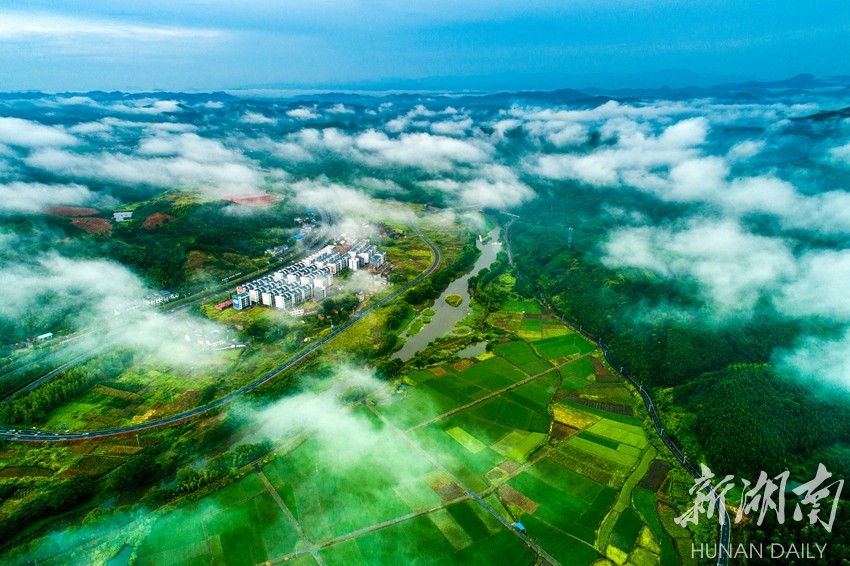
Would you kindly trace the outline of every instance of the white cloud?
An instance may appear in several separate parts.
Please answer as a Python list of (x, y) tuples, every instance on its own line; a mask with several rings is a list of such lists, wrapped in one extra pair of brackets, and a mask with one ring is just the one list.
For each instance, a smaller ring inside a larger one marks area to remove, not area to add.
[(77, 139), (59, 127), (46, 126), (37, 122), (11, 117), (0, 117), (0, 143), (23, 147), (50, 147), (69, 146), (78, 143)]
[(604, 264), (615, 267), (631, 267), (647, 270), (668, 278), (683, 278), (697, 283), (704, 299), (721, 314), (749, 313), (761, 296), (773, 291), (796, 272), (796, 261), (785, 241), (745, 232), (737, 223), (728, 220), (714, 221), (694, 220), (679, 229), (648, 226), (616, 230), (611, 233), (605, 246)]
[(779, 367), (814, 384), (821, 385), (836, 385), (850, 390), (850, 330), (846, 330), (843, 335), (837, 338), (824, 338), (811, 336), (805, 337), (798, 342), (792, 350), (778, 350), (774, 353), (773, 360)]
[(555, 179), (574, 179), (595, 186), (635, 185), (639, 188), (657, 189), (661, 179), (655, 171), (659, 168), (669, 169), (699, 155), (696, 147), (704, 142), (708, 127), (706, 119), (686, 119), (666, 128), (657, 136), (646, 135), (644, 128), (630, 121), (608, 122), (609, 131), (605, 134), (616, 138), (618, 143), (612, 148), (607, 147), (584, 154), (566, 154), (544, 155), (539, 157), (532, 169), (542, 176)]
[(489, 160), (489, 151), (484, 147), (474, 143), (470, 140), (459, 140), (443, 136), (436, 136), (425, 133), (416, 133), (402, 134), (397, 138), (391, 138), (380, 132), (371, 130), (361, 134), (355, 138), (355, 146), (362, 154), (363, 158), (367, 163), (378, 166), (390, 164), (418, 167), (432, 171), (449, 170), (459, 164), (480, 163)]
[(791, 316), (820, 316), (832, 319), (838, 319), (850, 322), (850, 295), (842, 283), (850, 280), (850, 250), (819, 250), (806, 253), (799, 259), (797, 275), (784, 286), (774, 299), (780, 311)]
[(353, 114), (354, 110), (346, 107), (344, 104), (338, 103), (326, 109), (326, 112), (334, 114)]
[(832, 149), (828, 152), (832, 159), (840, 163), (850, 165), (850, 141), (846, 144)]
[(182, 134), (177, 136), (165, 135), (144, 139), (140, 144), (137, 155), (103, 153), (99, 154), (79, 154), (57, 149), (47, 148), (36, 151), (24, 160), (29, 165), (61, 176), (84, 180), (91, 179), (130, 185), (159, 186), (168, 188), (178, 186), (196, 189), (215, 197), (256, 193), (262, 184), (262, 177), (249, 161), (240, 154), (224, 147), (219, 141), (203, 138), (194, 134)]
[(320, 116), (315, 112), (315, 108), (300, 107), (295, 109), (290, 110), (286, 113), (289, 117), (301, 120), (317, 119)]
[(247, 112), (241, 117), (240, 121), (247, 124), (273, 124), (278, 123), (276, 119), (264, 115), (264, 114), (256, 112)]
[(339, 216), (352, 222), (349, 226), (337, 229), (337, 231), (349, 229), (348, 235), (352, 236), (357, 225), (364, 223), (373, 223), (389, 220), (406, 223), (413, 220), (413, 215), (410, 210), (393, 201), (375, 199), (363, 192), (354, 188), (320, 179), (318, 180), (302, 181), (292, 184), (290, 188), (295, 194), (295, 201), (305, 207), (317, 207), (333, 212)]
[(12, 40), (29, 39), (33, 40), (56, 39), (71, 37), (102, 37), (138, 41), (156, 41), (182, 39), (212, 38), (221, 36), (222, 32), (214, 29), (194, 28), (140, 24), (112, 19), (97, 19), (74, 17), (43, 12), (27, 12), (3, 10), (0, 13), (0, 40)]
[[(51, 206), (68, 205), (68, 206), (90, 204), (94, 202), (103, 200), (84, 186), (75, 184), (67, 185), (50, 185), (37, 183), (14, 182), (7, 184), (0, 184), (0, 211), (29, 212), (36, 212), (41, 211)], [(112, 202), (109, 198), (106, 202)]]
[[(126, 310), (127, 305), (151, 293), (132, 272), (120, 265), (109, 261), (71, 259), (55, 254), (48, 254), (31, 263), (22, 263), (0, 266), (0, 283), (6, 290), (7, 301), (0, 304), (0, 317), (18, 321), (24, 312), (39, 309), (43, 318), (49, 310), (61, 319), (73, 312), (72, 323), (78, 329), (94, 327), (106, 333), (106, 340), (119, 346), (142, 350), (170, 364), (190, 364), (201, 358), (210, 358), (182, 339), (186, 329), (199, 329), (208, 332), (217, 327), (208, 321), (187, 316), (167, 316), (151, 307), (143, 306), (134, 310)], [(120, 316), (115, 314), (116, 309), (123, 311)]]
[(453, 120), (437, 122), (432, 123), (430, 126), (431, 131), (436, 134), (459, 137), (464, 135), (473, 126), (473, 120), (470, 118), (466, 118), (461, 120)]
[(743, 161), (751, 158), (763, 151), (765, 145), (764, 141), (745, 140), (734, 145), (727, 154), (727, 158), (733, 161)]
[(508, 167), (497, 165), (488, 165), (476, 170), (472, 179), (462, 181), (454, 180), (435, 180), (424, 183), (427, 187), (440, 190), (448, 194), (452, 203), (462, 206), (471, 206), (501, 209), (514, 207), (534, 198), (535, 194), (533, 190), (519, 180), (515, 172)]

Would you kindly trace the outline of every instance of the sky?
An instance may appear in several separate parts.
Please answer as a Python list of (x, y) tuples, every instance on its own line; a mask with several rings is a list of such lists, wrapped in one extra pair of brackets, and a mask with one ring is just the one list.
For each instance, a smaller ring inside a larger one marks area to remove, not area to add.
[(197, 90), (254, 88), (326, 88), (461, 87), (470, 89), (647, 86), (646, 81), (708, 84), (739, 79), (779, 79), (802, 73), (850, 76), (850, 3), (843, 0), (822, 0), (815, 9), (799, 1), (541, 0), (525, 2), (490, 0), (409, 2), (394, 0), (288, 0), (284, 2), (265, 0), (182, 0), (178, 1), (80, 0), (73, 2), (32, 0), (24, 7), (0, 8), (0, 67), (3, 71), (3, 90), (85, 91), (90, 90)]

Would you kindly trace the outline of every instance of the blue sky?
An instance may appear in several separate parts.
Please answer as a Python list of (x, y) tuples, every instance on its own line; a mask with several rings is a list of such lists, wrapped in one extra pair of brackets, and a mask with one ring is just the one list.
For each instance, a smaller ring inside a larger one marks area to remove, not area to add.
[(307, 87), (342, 87), (369, 83), (394, 84), (386, 79), (420, 79), (430, 77), (459, 77), (473, 89), (494, 85), (509, 88), (574, 86), (636, 82), (635, 74), (681, 69), (706, 76), (692, 80), (706, 82), (731, 78), (775, 79), (805, 72), (821, 75), (850, 74), (850, 1), (822, 0), (813, 8), (799, 1), (777, 0), (769, 2), (728, 1), (612, 0), (471, 1), (431, 0), (426, 2), (335, 0), (325, 1), (209, 0), (133, 1), (79, 0), (72, 2), (33, 0), (23, 8), (0, 8), (0, 66), (4, 90), (176, 89), (194, 90), (284, 85)]

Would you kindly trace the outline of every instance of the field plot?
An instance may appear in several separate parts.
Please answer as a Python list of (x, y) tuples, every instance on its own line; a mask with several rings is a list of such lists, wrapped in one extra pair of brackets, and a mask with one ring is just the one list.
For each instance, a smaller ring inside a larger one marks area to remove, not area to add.
[(593, 366), (590, 358), (585, 357), (577, 359), (568, 364), (561, 366), (559, 370), (562, 377), (562, 388), (568, 391), (575, 391), (584, 387), (590, 384), (589, 377), (593, 375)]
[(502, 310), (513, 313), (532, 314), (539, 315), (542, 311), (540, 304), (536, 301), (507, 300), (502, 304), (501, 309)]
[(512, 533), (491, 517), (484, 516), (477, 510), (480, 506), (463, 502), (424, 516), (417, 517), (327, 548), (321, 551), (322, 558), (330, 565), (368, 564), (372, 565), (423, 564), (469, 564), (487, 566), (493, 564), (524, 564), (533, 562), (534, 554)]
[(446, 364), (429, 369), (411, 372), (409, 379), (419, 385), (407, 391), (403, 399), (381, 406), (381, 412), (394, 424), (402, 428), (411, 427), (475, 401), (530, 377), (502, 358), (497, 356), (477, 363), (466, 360), (462, 362), (466, 368), (459, 371), (450, 365)]
[(522, 341), (515, 341), (498, 345), (493, 348), (494, 352), (506, 359), (517, 366), (526, 373), (530, 375), (535, 375), (553, 367), (548, 362), (540, 358), (526, 342)]
[(543, 332), (542, 334), (543, 324), (541, 318), (533, 318), (525, 316), (520, 324), (519, 336), (525, 339), (534, 340), (538, 340), (543, 338)]
[(295, 551), (298, 540), (297, 533), (255, 473), (246, 477), (198, 503), (187, 505), (161, 517), (153, 526), (150, 533), (138, 548), (139, 564), (163, 565), (176, 564), (208, 564), (212, 561), (229, 565), (255, 564)]
[[(265, 468), (269, 481), (279, 494), (310, 540), (317, 543), (400, 516), (440, 504), (443, 500), (439, 488), (446, 484), (446, 479), (426, 461), (410, 454), (410, 449), (396, 436), (390, 433), (381, 435), (382, 445), (366, 446), (357, 454), (347, 456), (347, 461), (337, 461), (321, 442), (312, 438), (288, 454), (275, 460)], [(394, 464), (386, 466), (388, 457)]]
[(543, 358), (550, 360), (565, 360), (593, 351), (596, 346), (588, 341), (578, 333), (573, 333), (544, 339), (533, 342), (534, 347)]

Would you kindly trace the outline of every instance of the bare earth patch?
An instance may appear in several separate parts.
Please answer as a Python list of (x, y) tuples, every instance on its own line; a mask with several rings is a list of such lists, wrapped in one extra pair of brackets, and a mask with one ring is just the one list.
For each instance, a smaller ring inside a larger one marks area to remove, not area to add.
[(111, 229), (112, 227), (110, 221), (102, 218), (72, 218), (71, 223), (75, 226), (91, 234), (111, 234)]
[(448, 375), (448, 372), (444, 367), (440, 366), (437, 366), (429, 368), (429, 371), (433, 374), (435, 378), (439, 378)]
[(463, 496), (465, 493), (457, 484), (447, 479), (443, 479), (429, 486), (432, 490), (440, 496), (443, 501), (451, 501)]
[(160, 212), (156, 212), (147, 217), (141, 227), (149, 231), (155, 229), (169, 222), (176, 220), (174, 216)]
[(509, 486), (502, 486), (499, 490), (499, 494), (503, 500), (521, 509), (528, 514), (533, 514), (540, 505), (520, 492)]
[(59, 206), (53, 206), (55, 207), (50, 207), (45, 210), (46, 213), (61, 216), (88, 216), (96, 214), (99, 212), (97, 209), (81, 207)]

